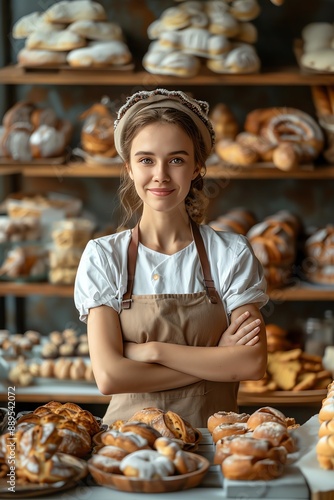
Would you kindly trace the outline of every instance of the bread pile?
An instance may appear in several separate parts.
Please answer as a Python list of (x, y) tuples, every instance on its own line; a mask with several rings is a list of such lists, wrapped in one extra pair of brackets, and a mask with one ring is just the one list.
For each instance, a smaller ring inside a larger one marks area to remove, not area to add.
[(53, 108), (42, 108), (29, 101), (20, 101), (11, 108), (4, 115), (0, 129), (0, 157), (14, 160), (20, 162), (30, 162), (36, 159), (60, 157), (64, 155), (72, 137), (72, 126), (69, 121), (58, 118)]
[(270, 323), (265, 325), (266, 332), (267, 346), (267, 351), (270, 352), (284, 351), (292, 349), (292, 342), (288, 338), (288, 330), (279, 326), (278, 324)]
[(225, 138), (217, 141), (215, 148), (217, 155), (227, 164), (245, 167), (250, 167), (257, 162), (272, 162), (279, 170), (289, 171), (298, 169), (300, 165), (312, 162), (319, 156), (324, 147), (324, 134), (316, 120), (307, 113), (295, 108), (286, 108), (276, 107), (274, 108), (258, 108), (247, 114), (244, 124), (244, 130), (236, 135), (234, 139), (230, 138)]
[(270, 391), (283, 390), (297, 392), (305, 390), (316, 390), (325, 389), (331, 380), (332, 376), (331, 372), (325, 369), (322, 362), (322, 357), (304, 352), (300, 347), (285, 351), (268, 352), (268, 361), (266, 375), (261, 379), (257, 381), (246, 381), (241, 384), (242, 390), (252, 393), (264, 393)]
[(257, 30), (252, 21), (257, 18), (260, 13), (260, 7), (257, 0), (235, 0), (227, 2), (222, 1), (200, 1), (196, 2), (186, 1), (175, 7), (170, 7), (163, 11), (159, 19), (150, 24), (147, 30), (148, 37), (152, 42), (142, 61), (145, 69), (150, 73), (171, 75), (183, 77), (192, 77), (198, 74), (203, 61), (211, 71), (218, 73), (253, 73), (259, 71), (261, 63), (254, 46), (257, 39)]
[(121, 67), (128, 64), (132, 60), (132, 56), (124, 39), (122, 30), (119, 24), (107, 21), (107, 15), (102, 5), (97, 2), (86, 0), (63, 0), (52, 5), (42, 13), (36, 12), (23, 17), (16, 22), (13, 28), (12, 34), (15, 39), (26, 39), (25, 46), (18, 54), (18, 61), (21, 66), (28, 67), (55, 67), (67, 64), (72, 67), (97, 68), (104, 68)]
[(334, 470), (334, 381), (331, 381), (327, 389), (327, 397), (323, 400), (321, 408), (319, 412), (319, 419), (320, 425), (318, 433), (319, 439), (316, 446), (317, 459), (321, 468), (328, 470)]
[(21, 220), (17, 219), (13, 219), (7, 216), (0, 216), (0, 243), (10, 242), (31, 241), (35, 241), (40, 239), (41, 235), (41, 227), (40, 222), (37, 218), (33, 217), (27, 217)]
[(93, 160), (93, 165), (99, 158), (108, 159), (117, 156), (117, 154), (114, 143), (114, 123), (115, 117), (112, 112), (110, 100), (106, 97), (101, 100), (100, 103), (95, 104), (81, 114), (80, 118), (83, 123), (81, 131), (81, 147)]
[[(41, 219), (42, 214), (46, 212), (56, 212), (58, 213), (52, 214), (57, 218), (65, 217), (72, 218), (78, 216), (82, 208), (82, 201), (78, 198), (61, 194), (62, 193), (36, 193), (16, 192), (8, 195), (4, 201), (3, 206), (10, 218), (14, 220), (25, 220), (27, 217)], [(47, 213), (45, 215), (45, 220), (47, 217)]]
[[(71, 422), (60, 421), (56, 423), (50, 420), (39, 424), (29, 425), (24, 424), (18, 425), (15, 432), (3, 434), (0, 438), (0, 469), (2, 477), (11, 477), (10, 472), (12, 472), (13, 462), (13, 454), (15, 457), (15, 485), (27, 485), (30, 483), (35, 483), (39, 485), (52, 484), (68, 481), (78, 475), (78, 467), (67, 460), (65, 455), (60, 450), (64, 441), (71, 442), (75, 442), (82, 432), (87, 433), (84, 429), (73, 426)], [(84, 463), (81, 464), (83, 477), (88, 470)]]
[(334, 85), (322, 86), (311, 86), (313, 101), (320, 124), (325, 132), (327, 141), (323, 153), (324, 158), (326, 159), (328, 163), (333, 164), (334, 162)]
[(40, 344), (40, 340), (41, 336), (39, 332), (31, 330), (27, 330), (24, 334), (16, 333), (18, 334), (12, 334), (7, 330), (0, 330), (0, 349), (2, 349), (2, 356), (6, 359), (14, 359), (20, 356), (27, 357), (31, 352), (34, 346)]
[(85, 361), (81, 356), (74, 359), (70, 359), (65, 357), (60, 357), (55, 360), (48, 359), (40, 362), (30, 363), (29, 368), (30, 373), (35, 377), (55, 378), (59, 380), (70, 380), (94, 382), (94, 377), (90, 361)]
[(49, 281), (54, 284), (65, 284), (69, 285), (74, 283), (77, 270), (83, 250), (92, 236), (94, 228), (94, 224), (90, 220), (82, 218), (66, 219), (56, 222), (53, 226), (51, 234), (52, 242), (52, 247), (49, 253)]
[(207, 423), (208, 429), (211, 434), (215, 447), (214, 463), (221, 465), (222, 471), (225, 478), (235, 480), (270, 480), (282, 476), (287, 459), (288, 454), (294, 452), (296, 448), (296, 444), (289, 430), (297, 425), (293, 418), (288, 418), (280, 411), (269, 406), (260, 408), (251, 414), (220, 411), (210, 416)]
[(81, 334), (76, 330), (72, 328), (67, 328), (62, 331), (51, 331), (47, 337), (47, 342), (42, 347), (41, 354), (42, 358), (49, 359), (54, 359), (60, 356), (64, 357), (69, 356), (88, 356), (89, 352), (88, 347), (88, 341), (86, 333)]
[(256, 218), (254, 214), (250, 211), (241, 207), (230, 210), (213, 221), (209, 222), (209, 225), (216, 231), (229, 231), (234, 232), (238, 234), (246, 235), (252, 226), (256, 224)]
[(321, 284), (332, 285), (334, 281), (334, 225), (328, 224), (327, 226), (317, 229), (307, 239), (305, 243), (305, 255), (304, 268), (307, 279), (314, 283)]
[(5, 255), (0, 267), (0, 275), (5, 276), (7, 280), (24, 279), (28, 279), (26, 280), (34, 279), (42, 281), (46, 279), (47, 275), (48, 262), (47, 251), (43, 246), (33, 245), (35, 246), (17, 246), (9, 250)]
[(263, 221), (253, 225), (246, 235), (249, 240), (255, 254), (261, 263), (263, 267), (268, 286), (273, 288), (288, 284), (291, 277), (296, 256), (297, 248), (297, 240), (301, 229), (301, 225), (299, 219), (289, 211), (281, 210), (274, 214), (265, 218)]
[[(184, 444), (194, 435), (190, 433), (191, 427), (180, 416), (170, 411), (165, 413), (156, 408), (146, 408), (136, 413), (128, 422), (118, 421), (106, 431), (99, 436), (98, 443), (91, 458), (88, 462), (88, 466), (91, 473), (98, 481), (98, 472), (102, 471), (106, 473), (121, 474), (126, 476), (148, 480), (189, 473), (198, 469), (199, 465), (195, 455), (184, 450)], [(181, 424), (181, 429), (187, 424), (187, 432), (180, 437), (180, 433), (176, 425)], [(171, 426), (161, 426), (161, 416), (165, 416), (165, 422)], [(154, 422), (160, 421), (160, 432)], [(170, 425), (173, 420), (173, 426)]]
[(299, 61), (302, 67), (313, 70), (323, 72), (334, 72), (334, 24), (329, 22), (312, 22), (303, 27), (301, 34), (302, 38), (302, 53)]

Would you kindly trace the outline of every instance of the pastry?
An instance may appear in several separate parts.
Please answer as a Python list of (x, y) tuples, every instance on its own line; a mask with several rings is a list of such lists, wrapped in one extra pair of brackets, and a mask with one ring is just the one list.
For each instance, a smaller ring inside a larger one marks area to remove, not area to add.
[(261, 63), (256, 51), (252, 45), (246, 44), (236, 44), (227, 52), (219, 58), (211, 59), (207, 61), (207, 67), (212, 71), (216, 73), (238, 73), (242, 74), (251, 73), (255, 73), (259, 71)]
[(66, 63), (67, 52), (58, 52), (47, 50), (32, 50), (24, 48), (18, 52), (17, 59), (20, 66), (27, 67), (47, 67), (58, 66)]
[(101, 4), (90, 0), (62, 0), (53, 5), (46, 10), (43, 16), (46, 21), (52, 23), (62, 23), (69, 24), (79, 20), (104, 21), (107, 16), (105, 10)]
[(200, 67), (200, 63), (198, 58), (192, 55), (184, 53), (178, 50), (173, 51), (159, 50), (155, 49), (147, 52), (143, 58), (143, 66), (149, 73), (185, 77), (189, 78), (195, 76), (199, 71)]
[(41, 30), (32, 33), (27, 39), (25, 45), (26, 49), (35, 50), (47, 50), (64, 52), (65, 51), (69, 51), (77, 48), (84, 47), (86, 43), (85, 39), (75, 33), (68, 30), (58, 31), (54, 32), (50, 31), (42, 31)]
[(113, 22), (101, 22), (86, 20), (80, 20), (82, 21), (77, 21), (71, 24), (67, 29), (73, 32), (84, 38), (91, 40), (106, 41), (116, 40), (123, 41), (123, 35), (122, 28), (117, 24)]
[(215, 146), (215, 150), (217, 154), (222, 160), (228, 164), (233, 165), (247, 167), (252, 165), (258, 161), (259, 157), (258, 153), (255, 150), (251, 149), (247, 146), (238, 143), (231, 140), (224, 139), (217, 142)]
[(157, 479), (173, 475), (175, 471), (174, 463), (168, 458), (153, 450), (140, 450), (128, 455), (121, 461), (120, 468), (124, 475), (130, 477), (134, 477), (145, 480)]
[(214, 35), (205, 29), (191, 28), (187, 28), (181, 31), (166, 31), (161, 33), (159, 41), (160, 45), (164, 47), (176, 50), (180, 50), (187, 54), (209, 58), (216, 58), (227, 52), (231, 46), (229, 40), (223, 35)]
[(73, 50), (68, 54), (67, 59), (68, 64), (73, 67), (91, 67), (95, 68), (113, 66), (119, 66), (127, 64), (132, 61), (132, 56), (127, 46), (124, 42), (117, 40), (106, 42), (93, 42), (88, 46), (84, 48)]
[(55, 128), (47, 125), (42, 125), (31, 134), (29, 142), (30, 144), (32, 155), (35, 158), (44, 158), (55, 157), (59, 156), (64, 153), (65, 147), (66, 146), (65, 137), (63, 133)]
[(15, 23), (12, 30), (12, 35), (14, 39), (19, 39), (26, 38), (35, 31), (44, 30), (57, 31), (61, 31), (67, 27), (63, 24), (52, 24), (47, 22), (44, 18), (42, 14), (38, 12), (31, 12), (33, 13), (24, 16), (19, 19)]
[(227, 457), (222, 464), (222, 470), (225, 477), (232, 480), (264, 480), (266, 481), (280, 477), (283, 473), (284, 465), (278, 461), (267, 459), (258, 460), (258, 459), (252, 456), (247, 456), (234, 454)]
[(240, 21), (249, 21), (253, 20), (259, 16), (261, 9), (259, 3), (255, 0), (235, 0), (230, 7), (229, 11), (234, 17)]

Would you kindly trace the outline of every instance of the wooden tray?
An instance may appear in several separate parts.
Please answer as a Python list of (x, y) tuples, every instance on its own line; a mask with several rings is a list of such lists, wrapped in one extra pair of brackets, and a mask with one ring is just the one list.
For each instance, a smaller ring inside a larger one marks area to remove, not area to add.
[[(72, 478), (67, 481), (59, 481), (55, 483), (45, 484), (32, 483), (20, 485), (16, 480), (15, 493), (8, 491), (8, 478), (4, 478), (0, 479), (0, 498), (8, 499), (19, 498), (25, 499), (26, 498), (34, 498), (57, 493), (61, 491), (67, 490), (77, 485), (81, 479), (83, 479), (88, 473), (88, 468), (87, 463), (83, 460), (70, 455), (59, 453), (58, 455), (63, 463), (75, 468), (76, 472)], [(59, 498), (58, 494), (56, 498)]]
[(88, 460), (88, 468), (95, 481), (100, 485), (125, 492), (136, 493), (154, 493), (173, 492), (193, 488), (199, 485), (203, 479), (209, 468), (210, 463), (206, 458), (199, 455), (190, 454), (198, 460), (198, 468), (196, 471), (186, 474), (175, 476), (166, 477), (162, 479), (146, 480), (135, 478), (127, 477), (123, 475), (107, 473), (95, 467)]
[(256, 393), (244, 390), (241, 388), (238, 393), (238, 404), (243, 405), (248, 403), (271, 404), (275, 404), (277, 403), (282, 404), (287, 403), (291, 405), (295, 404), (314, 403), (319, 403), (327, 396), (327, 389), (315, 390), (293, 391), (275, 391)]

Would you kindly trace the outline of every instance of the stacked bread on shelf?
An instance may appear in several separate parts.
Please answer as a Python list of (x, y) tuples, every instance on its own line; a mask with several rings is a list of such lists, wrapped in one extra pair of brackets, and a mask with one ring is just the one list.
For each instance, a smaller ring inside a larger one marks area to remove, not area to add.
[(24, 67), (55, 67), (65, 65), (72, 67), (97, 68), (118, 68), (128, 65), (132, 59), (132, 55), (124, 39), (122, 30), (118, 23), (108, 21), (104, 7), (100, 3), (87, 0), (64, 0), (51, 5), (44, 13), (35, 12), (23, 17), (16, 22), (12, 31), (13, 37), (17, 39), (26, 39), (25, 46), (18, 54), (18, 63)]
[(66, 149), (69, 144), (72, 137), (72, 125), (68, 120), (60, 119), (57, 115), (53, 108), (49, 107), (42, 108), (31, 102), (27, 101), (19, 101), (4, 114), (0, 131), (0, 156), (9, 160), (14, 160), (20, 162), (30, 162), (38, 159), (60, 157), (65, 155)]
[(301, 34), (301, 40), (302, 44), (300, 48), (300, 54), (298, 54), (298, 61), (302, 68), (314, 71), (334, 73), (334, 25), (330, 22), (312, 22), (303, 27)]
[(266, 405), (251, 414), (219, 411), (210, 416), (207, 423), (208, 429), (212, 436), (215, 448), (214, 463), (220, 465), (225, 478), (235, 480), (269, 480), (277, 478), (283, 475), (288, 455), (296, 450), (296, 443), (289, 430), (297, 425), (293, 418), (287, 418), (280, 410)]
[(299, 219), (288, 211), (282, 210), (272, 215), (267, 217), (263, 221), (253, 225), (247, 234), (248, 238), (256, 256), (262, 264), (267, 282), (269, 287), (276, 287), (286, 285), (291, 277), (296, 256), (297, 246), (297, 239), (301, 228)]
[(260, 13), (260, 7), (257, 0), (235, 0), (227, 2), (222, 0), (220, 1), (199, 1), (195, 2), (187, 1), (177, 6), (164, 10), (159, 18), (149, 25), (147, 31), (148, 37), (152, 42), (143, 58), (143, 66), (150, 73), (171, 75), (183, 77), (192, 77), (199, 73), (203, 60), (211, 71), (218, 73), (253, 73), (259, 71), (261, 63), (254, 46), (257, 39), (257, 29), (252, 22)]
[(261, 108), (255, 109), (247, 114), (244, 124), (244, 130), (232, 138), (225, 137), (217, 141), (215, 148), (217, 154), (226, 164), (234, 166), (249, 167), (258, 162), (269, 162), (281, 170), (287, 171), (296, 170), (302, 165), (311, 163), (318, 158), (324, 147), (324, 134), (317, 121), (309, 114), (299, 109), (276, 107), (274, 108)]
[(300, 347), (292, 348), (287, 338), (287, 330), (273, 324), (267, 324), (266, 329), (268, 344), (268, 360), (266, 374), (262, 379), (255, 381), (242, 381), (241, 386), (243, 391), (251, 393), (264, 393), (272, 391), (287, 391), (298, 392), (306, 390), (325, 390), (332, 377), (332, 373), (324, 367), (321, 355), (314, 355), (303, 351)]
[(327, 397), (322, 401), (322, 405), (318, 415), (320, 424), (318, 433), (319, 439), (316, 446), (317, 459), (321, 468), (328, 470), (334, 470), (334, 381), (331, 381), (327, 388)]
[(334, 282), (334, 224), (327, 224), (326, 226), (316, 229), (307, 239), (305, 243), (305, 259), (303, 267), (307, 278), (311, 282), (319, 284), (332, 285)]
[(55, 222), (53, 226), (51, 234), (52, 242), (52, 247), (49, 253), (49, 281), (54, 284), (73, 284), (82, 253), (87, 243), (92, 236), (94, 228), (94, 224), (91, 220), (83, 218), (77, 218), (73, 219), (66, 219)]
[(43, 359), (54, 359), (59, 357), (88, 356), (89, 352), (87, 334), (78, 332), (72, 328), (67, 328), (62, 331), (51, 331), (47, 337), (47, 341), (43, 345), (41, 351), (41, 355)]

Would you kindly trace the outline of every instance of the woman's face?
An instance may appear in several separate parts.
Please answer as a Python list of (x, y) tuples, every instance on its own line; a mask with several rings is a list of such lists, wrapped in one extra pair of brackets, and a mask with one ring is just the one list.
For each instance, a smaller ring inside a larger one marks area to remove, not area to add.
[(199, 169), (195, 164), (194, 147), (192, 140), (181, 127), (172, 124), (158, 123), (153, 123), (142, 128), (135, 137), (132, 142), (130, 154), (130, 164), (128, 168), (129, 174), (134, 182), (136, 190), (143, 203), (155, 211), (170, 212), (183, 205), (190, 188), (191, 181), (197, 177)]

